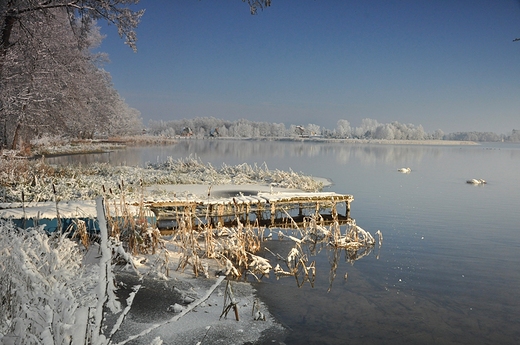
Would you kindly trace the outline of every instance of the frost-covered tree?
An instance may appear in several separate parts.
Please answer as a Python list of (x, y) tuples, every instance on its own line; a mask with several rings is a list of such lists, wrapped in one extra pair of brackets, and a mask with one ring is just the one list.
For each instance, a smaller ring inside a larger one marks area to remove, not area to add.
[(283, 137), (287, 136), (287, 131), (284, 123), (273, 123), (272, 134), (273, 137)]
[[(301, 125), (291, 125), (287, 129), (283, 123), (276, 123), (256, 122), (245, 119), (234, 121), (229, 121), (208, 117), (198, 117), (193, 119), (186, 119), (167, 121), (149, 121), (149, 129), (151, 134), (156, 135), (170, 136), (174, 133), (183, 133), (184, 128), (191, 128), (198, 137), (216, 136), (210, 134), (218, 129), (219, 137), (256, 138), (271, 137), (275, 138), (320, 135), (327, 137), (333, 136), (340, 137), (350, 137), (366, 139), (407, 140), (442, 139), (446, 138), (441, 129), (432, 134), (426, 133), (421, 125), (405, 124), (395, 121), (391, 123), (380, 123), (376, 120), (367, 118), (362, 120), (361, 126), (352, 128), (347, 120), (339, 120), (337, 126), (333, 131), (315, 124)], [(476, 136), (481, 142), (484, 137), (488, 141), (495, 141), (502, 137), (492, 133), (482, 133)]]
[[(52, 16), (44, 16), (39, 13), (33, 15), (30, 22), (25, 23), (22, 30), (15, 30), (11, 35), (17, 42), (6, 55), (5, 68), (1, 79), (2, 85), (0, 93), (2, 107), (0, 115), (7, 125), (12, 126), (6, 130), (14, 135), (14, 142), (20, 136), (38, 135), (38, 131), (59, 128), (63, 123), (64, 118), (58, 118), (55, 105), (67, 98), (67, 94), (76, 94), (75, 86), (78, 80), (70, 77), (70, 72), (82, 67), (82, 57), (78, 52), (75, 42), (61, 30), (63, 26), (55, 25), (57, 21), (67, 19), (66, 14), (56, 11)], [(61, 46), (58, 53), (55, 48), (58, 41)], [(69, 104), (75, 103), (70, 100)]]
[(309, 135), (321, 135), (321, 128), (319, 125), (313, 124), (309, 124), (306, 126), (306, 130)]
[(239, 120), (237, 124), (232, 127), (232, 132), (234, 137), (253, 137), (253, 127), (249, 121), (244, 119), (240, 120)]
[(354, 136), (357, 138), (368, 138), (372, 137), (372, 133), (375, 132), (376, 129), (378, 125), (378, 121), (373, 119), (367, 118), (363, 119), (362, 118), (361, 126), (359, 127), (355, 127), (353, 131)]
[(435, 130), (432, 136), (432, 139), (438, 140), (442, 140), (444, 136), (444, 132), (440, 129), (436, 129), (438, 130)]
[[(114, 90), (114, 95), (115, 99), (112, 104), (114, 108), (111, 116), (109, 122), (107, 134), (112, 135), (134, 135), (142, 133), (143, 128), (141, 114), (138, 110), (130, 107)], [(169, 135), (174, 136), (175, 132), (174, 132)]]
[(129, 5), (137, 4), (138, 0), (115, 1), (111, 0), (92, 1), (84, 0), (56, 0), (52, 1), (24, 0), (0, 1), (0, 126), (3, 130), (2, 146), (17, 144), (19, 138), (25, 141), (44, 132), (60, 131), (64, 134), (74, 135), (94, 131), (80, 129), (86, 124), (106, 124), (111, 113), (106, 111), (107, 103), (99, 99), (111, 85), (95, 65), (95, 57), (89, 54), (89, 48), (100, 42), (101, 37), (95, 25), (95, 19), (104, 19), (116, 25), (120, 34), (131, 47), (135, 49), (136, 36), (134, 30), (144, 12), (130, 10)]
[(411, 135), (409, 139), (414, 140), (424, 140), (426, 135), (426, 134), (422, 125), (418, 125), (417, 127), (413, 128)]
[(351, 129), (349, 121), (343, 119), (339, 119), (337, 123), (336, 134), (337, 136), (345, 138), (345, 137), (349, 137), (351, 132)]
[[(71, 24), (70, 30), (74, 31), (79, 40), (80, 46), (86, 42), (88, 34), (94, 21), (102, 19), (116, 26), (121, 37), (125, 37), (125, 43), (135, 50), (137, 41), (135, 30), (144, 11), (133, 11), (130, 6), (137, 4), (140, 0), (55, 0), (51, 1), (45, 0), (10, 0), (1, 2), (0, 9), (0, 74), (1, 76), (6, 54), (16, 44), (10, 37), (17, 30), (31, 30), (25, 25), (42, 16), (52, 16), (59, 8), (67, 13)], [(78, 28), (72, 23), (79, 19), (80, 26)], [(27, 34), (37, 35), (37, 31), (27, 31)]]
[(246, 2), (249, 4), (250, 8), (251, 14), (256, 14), (258, 9), (262, 9), (266, 7), (269, 7), (271, 3), (271, 0), (241, 0), (244, 2), (248, 1)]
[(511, 135), (507, 137), (507, 140), (513, 142), (520, 142), (520, 130), (517, 130), (513, 129)]
[(265, 122), (260, 122), (257, 127), (258, 129), (258, 135), (261, 137), (266, 137), (271, 136), (271, 126), (269, 123)]
[(376, 127), (372, 134), (372, 138), (377, 139), (393, 140), (394, 138), (394, 126), (391, 124), (381, 124)]
[[(8, 54), (12, 58), (7, 61), (2, 88), (0, 94), (4, 107), (0, 115), (4, 120), (5, 133), (14, 133), (12, 138), (4, 137), (4, 146), (11, 140), (15, 146), (19, 137), (23, 142), (43, 134), (64, 134), (72, 137), (91, 138), (95, 132), (109, 132), (112, 126), (131, 129), (135, 128), (135, 122), (141, 120), (134, 111), (123, 103), (111, 83), (110, 75), (97, 67), (98, 56), (90, 54), (88, 49), (79, 50), (77, 38), (67, 29), (69, 25), (67, 13), (56, 8), (52, 16), (42, 16), (39, 22), (31, 22), (26, 24), (31, 30), (35, 26), (39, 28), (38, 36), (27, 36), (17, 31), (13, 36), (17, 38), (19, 43), (10, 50)], [(93, 27), (85, 44), (89, 48), (101, 43), (101, 37), (97, 27)]]
[(362, 120), (361, 126), (357, 127), (352, 130), (353, 136), (357, 138), (394, 140), (425, 140), (428, 136), (421, 124), (417, 126), (410, 124), (403, 124), (396, 121), (384, 124), (383, 123), (379, 123), (375, 120), (366, 118)]
[(457, 133), (452, 133), (445, 135), (445, 139), (450, 140), (472, 141), (483, 142), (496, 142), (502, 140), (502, 136), (492, 132), (455, 132)]

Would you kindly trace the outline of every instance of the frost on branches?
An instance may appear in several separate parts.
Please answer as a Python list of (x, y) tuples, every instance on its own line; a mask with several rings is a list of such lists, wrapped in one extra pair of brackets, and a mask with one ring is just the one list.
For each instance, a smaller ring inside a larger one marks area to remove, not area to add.
[(108, 307), (114, 312), (118, 312), (116, 302), (113, 298), (113, 281), (109, 274), (99, 274), (107, 270), (107, 266), (84, 261), (84, 254), (76, 242), (68, 238), (66, 234), (49, 236), (42, 227), (24, 230), (18, 229), (10, 222), (0, 221), (0, 308), (0, 344), (105, 344), (107, 340), (101, 333), (101, 325), (103, 318), (103, 310)]
[(0, 306), (0, 342), (18, 344), (69, 344), (76, 334), (83, 332), (88, 314), (88, 309), (96, 299), (95, 293), (96, 275), (91, 271), (94, 267), (82, 266), (78, 245), (65, 237), (57, 236), (50, 237), (42, 228), (36, 228), (29, 231), (20, 231), (10, 223), (2, 221), (0, 225), (0, 287), (2, 299)]

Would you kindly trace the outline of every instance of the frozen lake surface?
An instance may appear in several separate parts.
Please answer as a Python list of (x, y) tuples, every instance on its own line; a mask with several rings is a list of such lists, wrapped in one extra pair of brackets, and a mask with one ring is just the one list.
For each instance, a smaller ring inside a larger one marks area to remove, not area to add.
[[(342, 252), (333, 252), (324, 248), (311, 255), (310, 260), (316, 260), (317, 277), (313, 288), (307, 283), (298, 289), (293, 278), (276, 279), (272, 276), (254, 284), (273, 315), (291, 331), (285, 340), (285, 344), (396, 344), (409, 343), (432, 344), (516, 344), (520, 338), (520, 197), (520, 145), (506, 144), (485, 144), (474, 146), (430, 146), (258, 141), (187, 140), (171, 146), (136, 147), (104, 154), (47, 158), (48, 163), (107, 161), (113, 164), (143, 165), (147, 162), (164, 161), (167, 157), (182, 158), (193, 155), (216, 166), (246, 163), (266, 163), (270, 169), (292, 170), (314, 176), (332, 179), (333, 185), (328, 189), (338, 193), (355, 195), (350, 214), (361, 227), (373, 234), (380, 229), (385, 237), (382, 248), (350, 265)], [(266, 245), (273, 252), (285, 253), (292, 244), (285, 241), (272, 241)], [(338, 258), (335, 278), (329, 293), (331, 262)], [(486, 179), (486, 185), (470, 185), (465, 181), (474, 178)], [(411, 172), (405, 175), (396, 170), (410, 166)], [(275, 264), (276, 259), (265, 254)]]

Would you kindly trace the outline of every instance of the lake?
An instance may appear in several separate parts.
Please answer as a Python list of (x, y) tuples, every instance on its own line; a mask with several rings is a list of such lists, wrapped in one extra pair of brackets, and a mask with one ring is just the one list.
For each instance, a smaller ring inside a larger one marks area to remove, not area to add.
[[(182, 158), (193, 155), (218, 167), (222, 164), (265, 163), (272, 169), (292, 170), (314, 176), (329, 178), (333, 183), (329, 190), (354, 196), (355, 200), (351, 205), (351, 215), (361, 227), (373, 234), (380, 229), (385, 238), (382, 247), (352, 264), (347, 262), (344, 251), (335, 253), (324, 248), (309, 259), (316, 260), (317, 276), (313, 287), (308, 283), (297, 289), (294, 278), (276, 279), (273, 275), (254, 285), (274, 316), (290, 330), (283, 343), (290, 344), (517, 344), (520, 337), (520, 145), (499, 143), (465, 146), (392, 145), (262, 141), (184, 140), (175, 145), (152, 147), (131, 147), (125, 150), (102, 154), (46, 158), (49, 163), (63, 164), (80, 161), (84, 164), (95, 161), (104, 161), (113, 164), (143, 165), (147, 162), (164, 161), (167, 157)], [(285, 253), (292, 244), (287, 241), (272, 241), (265, 245), (273, 252)], [(339, 257), (336, 275), (329, 293), (331, 261)], [(465, 183), (470, 178), (484, 178), (488, 184), (476, 186)], [(411, 167), (411, 174), (402, 174), (396, 170), (402, 167)], [(275, 266), (277, 259), (266, 254)]]

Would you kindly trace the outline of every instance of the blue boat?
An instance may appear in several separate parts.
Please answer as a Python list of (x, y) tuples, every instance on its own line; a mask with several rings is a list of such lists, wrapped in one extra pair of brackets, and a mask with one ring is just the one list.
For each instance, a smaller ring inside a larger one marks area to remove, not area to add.
[[(100, 231), (97, 217), (96, 204), (94, 200), (82, 200), (80, 201), (61, 201), (57, 204), (52, 202), (10, 203), (0, 203), (0, 219), (12, 221), (16, 227), (23, 229), (32, 228), (43, 225), (45, 230), (50, 234), (57, 231), (66, 232), (73, 232), (77, 230), (78, 224), (84, 222), (88, 232), (92, 233), (96, 233)], [(148, 224), (156, 225), (156, 217), (150, 210), (145, 217)], [(114, 216), (111, 218), (119, 220), (123, 223), (123, 218), (119, 216)], [(122, 212), (117, 213), (122, 215)]]

